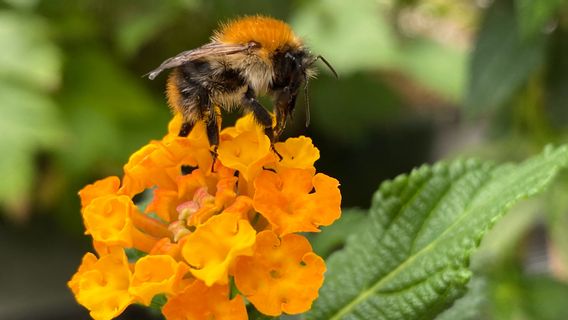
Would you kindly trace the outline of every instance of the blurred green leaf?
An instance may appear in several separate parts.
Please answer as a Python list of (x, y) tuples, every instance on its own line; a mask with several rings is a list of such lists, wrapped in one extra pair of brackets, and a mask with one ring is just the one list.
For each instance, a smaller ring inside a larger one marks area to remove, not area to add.
[(546, 85), (545, 83), (546, 93), (545, 95), (546, 103), (545, 115), (552, 124), (557, 128), (565, 132), (568, 121), (568, 90), (565, 89), (568, 88), (568, 27), (559, 27), (552, 35), (551, 44), (549, 50), (548, 64), (546, 68)]
[(315, 234), (309, 234), (308, 236), (312, 245), (314, 252), (324, 258), (328, 256), (334, 251), (341, 248), (345, 243), (347, 237), (353, 234), (356, 234), (364, 224), (366, 220), (366, 210), (351, 208), (343, 211), (340, 219), (336, 221), (330, 226), (321, 228), (322, 232)]
[(83, 172), (91, 170), (98, 163), (113, 163), (120, 166), (128, 159), (128, 155), (145, 144), (151, 139), (161, 137), (164, 133), (170, 113), (165, 100), (160, 101), (152, 97), (142, 85), (142, 81), (149, 81), (125, 69), (111, 56), (95, 46), (71, 53), (65, 74), (66, 90), (60, 95), (60, 102), (66, 110), (72, 133), (60, 156), (63, 161), (63, 167), (72, 172)]
[(49, 39), (48, 34), (49, 29), (45, 21), (35, 16), (8, 11), (0, 11), (0, 53), (0, 80), (5, 79), (44, 90), (51, 90), (55, 88), (59, 85), (61, 73), (61, 66), (60, 53), (54, 43)]
[(118, 49), (121, 53), (127, 57), (131, 57), (143, 45), (150, 39), (161, 32), (174, 21), (181, 16), (188, 15), (187, 9), (195, 8), (199, 4), (200, 0), (181, 0), (157, 2), (152, 0), (137, 1), (135, 6), (127, 4), (122, 4), (127, 8), (122, 8), (117, 12), (118, 16), (118, 22), (117, 31), (115, 35)]
[(10, 85), (0, 81), (0, 133), (0, 149), (5, 150), (7, 156), (1, 157), (0, 164), (0, 202), (5, 202), (9, 204), (19, 206), (31, 188), (35, 176), (34, 157), (39, 149), (53, 148), (62, 141), (63, 132), (56, 108), (52, 101), (43, 94), (17, 86)]
[(303, 37), (313, 51), (326, 57), (342, 76), (354, 72), (392, 65), (396, 54), (394, 36), (385, 16), (385, 12), (381, 9), (383, 5), (376, 1), (356, 0), (351, 1), (333, 0), (308, 1), (294, 13), (290, 19), (296, 33)]
[(563, 265), (566, 268), (568, 268), (568, 232), (566, 232), (568, 229), (568, 197), (566, 196), (568, 193), (568, 174), (563, 174), (549, 194), (547, 198), (547, 212), (549, 212), (548, 221), (550, 232), (551, 248), (552, 246), (551, 254), (555, 254), (555, 258), (559, 264)]
[(521, 35), (525, 37), (534, 37), (538, 32), (543, 32), (546, 25), (551, 19), (557, 11), (563, 5), (567, 3), (566, 0), (515, 0), (515, 8), (519, 23)]
[(469, 69), (470, 73), (464, 105), (470, 113), (475, 114), (500, 106), (509, 99), (515, 92), (543, 62), (546, 45), (546, 38), (542, 35), (529, 39), (522, 39), (510, 2), (506, 1), (495, 1), (488, 10), (481, 27), (473, 54)]
[(0, 82), (0, 148), (8, 153), (0, 162), (0, 201), (15, 209), (12, 213), (26, 206), (27, 195), (31, 190), (35, 177), (35, 157), (38, 151), (53, 148), (61, 143), (64, 132), (57, 107), (45, 92), (58, 86), (60, 78), (60, 56), (56, 46), (48, 38), (47, 27), (42, 20), (32, 15), (20, 14), (13, 11), (0, 11)]
[(2, 0), (5, 2), (11, 5), (16, 8), (23, 9), (30, 9), (36, 6), (40, 0)]
[(508, 164), (499, 166), (474, 160), (459, 160), (418, 168), (409, 175), (403, 175), (382, 184), (374, 197), (365, 228), (349, 239), (344, 249), (331, 256), (327, 262), (326, 280), (312, 309), (307, 315), (307, 319), (432, 319), (463, 294), (470, 276), (469, 258), (483, 236), (514, 203), (543, 191), (550, 183), (560, 169), (568, 165), (568, 145), (556, 149), (548, 148), (542, 153), (518, 165)]
[(549, 277), (543, 276), (533, 276), (531, 277), (525, 277), (522, 283), (523, 295), (523, 307), (526, 308), (527, 318), (531, 319), (548, 320), (568, 319), (568, 310), (565, 305), (568, 298), (568, 285), (560, 282)]
[(401, 48), (396, 60), (397, 69), (400, 70), (418, 82), (423, 86), (435, 91), (444, 97), (454, 102), (458, 102), (463, 95), (467, 74), (467, 57), (466, 53), (458, 49), (449, 47), (428, 39), (417, 38), (412, 40), (407, 41), (406, 45)]
[(457, 101), (462, 96), (465, 81), (466, 61), (466, 53), (431, 40), (421, 38), (400, 40), (395, 34), (388, 18), (390, 7), (385, 3), (358, 0), (352, 1), (321, 0), (306, 3), (292, 18), (292, 23), (296, 32), (304, 38), (313, 51), (326, 57), (342, 76), (361, 71), (376, 69), (396, 70), (404, 73), (423, 85), (439, 93), (453, 101)]

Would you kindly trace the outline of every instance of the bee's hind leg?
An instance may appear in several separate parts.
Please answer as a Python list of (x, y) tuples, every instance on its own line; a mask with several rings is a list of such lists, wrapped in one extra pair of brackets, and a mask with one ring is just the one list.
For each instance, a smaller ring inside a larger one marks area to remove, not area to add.
[(214, 172), (214, 168), (218, 155), (217, 151), (219, 143), (219, 126), (217, 122), (217, 115), (213, 107), (210, 116), (205, 119), (206, 131), (211, 150), (210, 151), (213, 159), (211, 167), (211, 172)]

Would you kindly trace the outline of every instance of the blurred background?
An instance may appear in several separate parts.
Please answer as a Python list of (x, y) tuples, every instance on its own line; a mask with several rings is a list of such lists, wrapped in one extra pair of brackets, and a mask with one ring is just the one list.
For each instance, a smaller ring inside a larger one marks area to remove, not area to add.
[[(288, 21), (316, 53), (326, 56), (341, 76), (336, 81), (323, 66), (320, 77), (310, 83), (311, 127), (304, 128), (304, 101), (299, 99), (295, 120), (286, 130), (286, 136), (309, 135), (321, 152), (318, 170), (341, 180), (344, 208), (367, 208), (380, 182), (408, 171), (418, 165), (461, 156), (473, 156), (496, 161), (518, 161), (539, 152), (546, 144), (568, 142), (568, 2), (563, 0), (296, 0), (292, 1), (180, 0), (163, 1), (141, 0), (0, 0), (0, 213), (0, 319), (88, 319), (87, 312), (77, 305), (66, 285), (90, 245), (88, 236), (84, 236), (77, 193), (86, 184), (110, 175), (119, 175), (130, 154), (152, 139), (162, 138), (171, 115), (164, 98), (165, 75), (151, 81), (141, 76), (170, 56), (204, 44), (219, 22), (245, 14), (266, 14)], [(461, 319), (568, 319), (568, 174), (562, 175), (548, 193), (514, 208), (487, 237), (472, 262), (476, 275), (468, 295), (456, 304)], [(365, 211), (347, 209), (341, 222), (313, 245), (323, 257), (340, 246), (348, 230), (356, 230)], [(159, 319), (135, 307), (128, 309), (121, 319)], [(227, 115), (224, 125), (230, 124), (238, 115)], [(458, 319), (450, 312), (439, 318)]]

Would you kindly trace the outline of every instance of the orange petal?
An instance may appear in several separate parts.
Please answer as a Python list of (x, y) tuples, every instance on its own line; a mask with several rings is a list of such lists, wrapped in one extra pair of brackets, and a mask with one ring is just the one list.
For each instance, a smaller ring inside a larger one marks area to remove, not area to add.
[(154, 255), (169, 255), (173, 257), (174, 259), (179, 260), (182, 258), (180, 252), (180, 248), (178, 243), (174, 243), (168, 238), (163, 238), (158, 241), (150, 251), (149, 254)]
[(319, 150), (314, 146), (311, 139), (304, 136), (302, 136), (295, 138), (289, 138), (284, 142), (276, 143), (274, 146), (276, 150), (283, 158), (278, 163), (278, 165), (290, 168), (307, 169), (312, 168), (316, 160), (318, 160), (320, 156)]
[(148, 255), (139, 259), (134, 266), (134, 271), (129, 291), (134, 296), (138, 298), (141, 303), (147, 306), (151, 303), (153, 297), (157, 294), (163, 293), (170, 294), (174, 294), (175, 289), (179, 281), (182, 281), (184, 275), (189, 272), (189, 268), (184, 262), (178, 262), (169, 255)]
[(91, 234), (94, 240), (105, 243), (107, 245), (118, 245), (124, 247), (132, 247), (132, 237), (131, 233), (133, 228), (131, 217), (132, 213), (138, 210), (129, 197), (124, 195), (106, 195), (95, 199), (82, 211), (86, 233)]
[(81, 200), (81, 204), (83, 208), (87, 206), (92, 200), (104, 195), (115, 194), (118, 192), (120, 185), (120, 180), (117, 176), (112, 176), (97, 181), (84, 187), (79, 193)]
[(323, 275), (326, 269), (324, 261), (314, 253), (307, 239), (299, 235), (293, 234), (284, 235), (280, 240), (273, 231), (263, 231), (257, 235), (254, 255), (250, 257), (240, 257), (236, 264), (235, 271), (235, 282), (240, 292), (262, 313), (271, 316), (277, 316), (283, 313), (296, 314), (309, 310), (313, 301), (317, 298), (319, 289), (323, 283)]
[(143, 163), (147, 162), (147, 157), (160, 147), (158, 141), (154, 141), (144, 146), (130, 156), (128, 162), (124, 165), (123, 170), (124, 170), (123, 185), (121, 192), (132, 197), (133, 196), (143, 191), (147, 188), (152, 186), (150, 173), (152, 171)]
[(247, 125), (240, 129), (238, 121), (234, 137), (229, 135), (227, 139), (221, 141), (218, 150), (218, 160), (225, 166), (239, 171), (247, 181), (253, 181), (254, 177), (261, 171), (263, 166), (276, 161), (276, 157), (271, 150), (271, 144), (269, 139), (258, 125), (251, 127)]
[(131, 274), (126, 256), (122, 248), (113, 248), (108, 255), (105, 255), (98, 259), (91, 253), (86, 254), (79, 269), (68, 283), (74, 294), (77, 301), (89, 310), (92, 318), (99, 320), (106, 320), (112, 319), (121, 314), (128, 305), (133, 301), (133, 297), (129, 294), (128, 290), (131, 278)]
[(161, 311), (167, 320), (195, 320), (212, 319), (235, 320), (244, 320), (248, 319), (247, 313), (244, 302), (241, 296), (237, 296), (231, 300), (229, 298), (229, 290), (228, 286), (214, 285), (210, 287), (206, 286), (203, 282), (197, 280), (186, 287), (184, 291), (180, 294), (169, 298)]
[(192, 274), (197, 278), (205, 282), (208, 287), (215, 283), (224, 284), (228, 283), (228, 271), (238, 256), (247, 255), (251, 255), (256, 233), (247, 220), (242, 219), (237, 215), (228, 212), (211, 217), (206, 223), (198, 227), (194, 233), (187, 235), (182, 248), (182, 255), (187, 263), (192, 267)]
[[(323, 174), (313, 175), (313, 169), (286, 169), (276, 173), (268, 171), (261, 172), (255, 181), (254, 208), (266, 218), (272, 225), (275, 232), (280, 235), (298, 232), (319, 232), (318, 226), (328, 225), (340, 217), (341, 195), (338, 188), (339, 184), (337, 180)], [(310, 193), (313, 188), (316, 192)]]

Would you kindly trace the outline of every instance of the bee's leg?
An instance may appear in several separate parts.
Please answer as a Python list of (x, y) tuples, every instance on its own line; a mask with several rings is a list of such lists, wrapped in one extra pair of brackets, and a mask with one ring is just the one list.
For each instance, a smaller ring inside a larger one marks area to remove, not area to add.
[(213, 173), (216, 160), (218, 155), (217, 151), (219, 143), (219, 127), (217, 121), (217, 114), (214, 106), (210, 105), (210, 110), (207, 117), (204, 118), (208, 140), (211, 148), (211, 154), (213, 158), (211, 169)]
[(276, 119), (275, 134), (275, 140), (278, 140), (284, 129), (285, 128), (288, 116), (286, 112), (286, 109), (277, 104), (275, 110)]
[(182, 123), (178, 136), (183, 137), (187, 137), (193, 128), (195, 123), (189, 122), (191, 121), (187, 121)]
[(252, 113), (255, 119), (258, 123), (264, 127), (265, 134), (269, 137), (271, 144), (271, 148), (280, 159), (281, 161), (282, 157), (273, 146), (277, 137), (274, 130), (272, 126), (272, 117), (268, 111), (263, 107), (257, 99), (253, 89), (249, 87), (243, 98), (243, 103), (244, 107)]
[(258, 124), (259, 124), (265, 128), (265, 132), (272, 142), (274, 142), (274, 132), (272, 126), (272, 117), (268, 111), (263, 107), (257, 99), (253, 89), (249, 87), (244, 96), (242, 101), (243, 105), (248, 111), (252, 112), (253, 115)]

